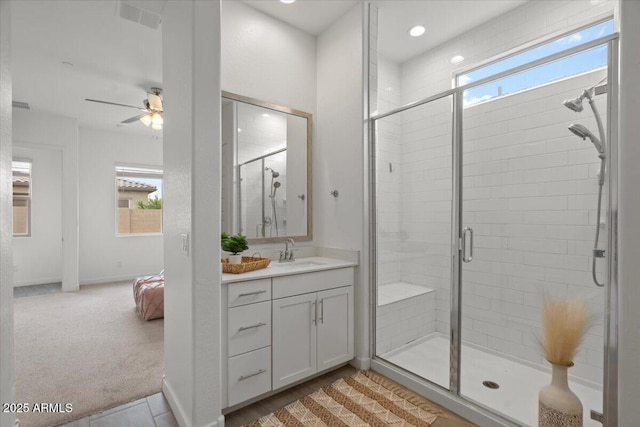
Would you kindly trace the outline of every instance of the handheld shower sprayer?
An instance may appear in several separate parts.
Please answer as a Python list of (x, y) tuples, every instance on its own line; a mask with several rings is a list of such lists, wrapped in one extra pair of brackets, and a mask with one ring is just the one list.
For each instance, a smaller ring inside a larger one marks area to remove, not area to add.
[(580, 124), (571, 124), (568, 129), (573, 133), (584, 140), (588, 137), (600, 154), (604, 154), (604, 148), (601, 143), (601, 141), (590, 131), (584, 126)]
[(604, 250), (598, 249), (600, 225), (602, 194), (605, 178), (606, 156), (606, 142), (604, 128), (593, 97), (595, 87), (607, 79), (607, 75), (599, 82), (587, 89), (577, 98), (563, 101), (563, 105), (575, 112), (583, 112), (583, 100), (587, 98), (597, 124), (600, 138), (599, 139), (583, 125), (579, 124), (571, 124), (568, 129), (577, 136), (584, 140), (589, 139), (598, 151), (601, 164), (600, 166), (598, 195), (595, 239), (592, 262), (592, 278), (597, 287), (603, 287), (604, 283), (599, 283), (596, 272), (596, 258), (600, 257), (604, 257)]

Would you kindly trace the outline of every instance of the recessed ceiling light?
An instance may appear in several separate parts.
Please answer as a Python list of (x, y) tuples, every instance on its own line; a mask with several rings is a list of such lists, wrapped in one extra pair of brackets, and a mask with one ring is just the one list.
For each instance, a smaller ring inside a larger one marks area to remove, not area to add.
[(243, 129), (239, 128), (237, 129), (238, 133), (242, 132), (242, 130)]
[(266, 118), (270, 117), (270, 115), (266, 113), (264, 113), (263, 112), (262, 117)]
[(424, 34), (426, 30), (424, 26), (418, 25), (415, 26), (411, 28), (410, 27), (409, 33), (412, 37), (416, 37), (420, 36)]
[(464, 57), (460, 55), (456, 55), (452, 57), (450, 61), (453, 64), (457, 64), (463, 61), (464, 61)]
[(287, 4), (291, 4), (295, 2), (297, 0), (280, 0), (281, 3)]

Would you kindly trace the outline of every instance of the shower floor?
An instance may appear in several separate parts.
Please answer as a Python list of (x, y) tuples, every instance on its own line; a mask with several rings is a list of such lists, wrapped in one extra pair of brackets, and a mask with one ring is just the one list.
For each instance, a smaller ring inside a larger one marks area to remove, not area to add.
[[(461, 395), (487, 407), (502, 413), (528, 426), (537, 426), (537, 398), (540, 388), (549, 383), (550, 373), (483, 350), (462, 343)], [(436, 333), (419, 339), (387, 353), (380, 355), (380, 357), (420, 376), (447, 388), (449, 384), (449, 340), (440, 334)], [(584, 426), (593, 427), (603, 427), (600, 423), (590, 419), (590, 409), (602, 412), (602, 391), (570, 379), (570, 387), (580, 398), (584, 408)], [(482, 381), (493, 381), (499, 385), (499, 389), (491, 389), (484, 386)]]

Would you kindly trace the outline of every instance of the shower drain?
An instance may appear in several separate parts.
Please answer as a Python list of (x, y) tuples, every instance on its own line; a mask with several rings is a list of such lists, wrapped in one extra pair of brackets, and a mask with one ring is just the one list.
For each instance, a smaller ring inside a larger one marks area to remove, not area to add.
[(486, 387), (492, 389), (497, 389), (500, 387), (498, 383), (491, 381), (483, 381), (482, 385), (483, 384)]

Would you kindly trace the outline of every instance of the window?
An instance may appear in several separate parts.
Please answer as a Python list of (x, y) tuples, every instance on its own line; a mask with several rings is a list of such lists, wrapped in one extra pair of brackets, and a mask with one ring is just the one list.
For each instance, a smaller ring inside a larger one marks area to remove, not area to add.
[(116, 166), (115, 170), (116, 180), (116, 200), (117, 212), (116, 217), (117, 235), (145, 235), (162, 233), (162, 198), (163, 172), (160, 168), (146, 167)]
[(31, 232), (31, 176), (32, 162), (22, 160), (20, 161), (12, 161), (13, 208), (13, 236), (30, 236)]
[[(505, 95), (540, 86), (544, 84), (590, 71), (602, 68), (607, 66), (607, 45), (601, 45), (515, 74), (468, 89), (464, 93), (464, 106), (467, 107)], [(611, 19), (532, 48), (467, 72), (457, 76), (457, 86), (462, 86), (542, 58), (570, 49), (613, 33), (613, 20)]]

